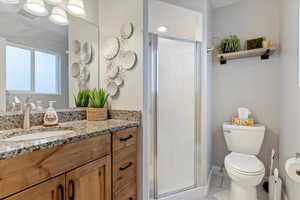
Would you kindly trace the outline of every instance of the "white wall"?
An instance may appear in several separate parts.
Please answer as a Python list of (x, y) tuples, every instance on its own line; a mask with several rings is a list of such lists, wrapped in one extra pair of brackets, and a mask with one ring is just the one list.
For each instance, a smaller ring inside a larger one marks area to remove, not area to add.
[[(278, 150), (279, 118), (279, 56), (277, 54), (271, 56), (270, 60), (261, 61), (259, 57), (230, 61), (225, 65), (214, 64), (212, 72), (213, 79), (212, 92), (213, 137), (213, 151), (214, 164), (222, 166), (227, 150), (226, 146), (221, 128), (222, 123), (231, 119), (237, 113), (237, 108), (243, 106), (247, 107), (251, 110), (256, 121), (265, 125), (267, 128), (265, 140), (260, 157), (268, 169), (269, 164), (270, 152), (273, 147)], [(213, 15), (213, 34), (214, 40), (218, 41), (229, 34), (236, 34), (241, 38), (242, 42), (249, 38), (253, 38), (257, 36), (264, 36), (275, 44), (279, 44), (279, 0), (244, 0), (236, 4), (214, 10)]]
[(280, 75), (280, 123), (280, 165), (281, 173), (286, 180), (284, 168), (285, 161), (290, 158), (295, 156), (295, 152), (300, 152), (300, 125), (299, 121), (300, 117), (300, 88), (298, 85), (298, 32), (298, 0), (289, 0), (288, 4), (285, 0), (280, 0), (280, 20), (281, 39)]
[(122, 24), (131, 22), (134, 26), (134, 34), (126, 44), (126, 49), (136, 51), (138, 59), (136, 66), (131, 70), (127, 72), (125, 77), (124, 84), (120, 89), (119, 95), (111, 100), (111, 107), (114, 109), (137, 110), (142, 110), (143, 106), (143, 16), (143, 1), (139, 0), (124, 1), (114, 0), (100, 0), (99, 18), (100, 36), (100, 77), (101, 87), (105, 87), (105, 78), (106, 70), (105, 61), (101, 49), (103, 49), (103, 43), (105, 39), (112, 36), (117, 37), (120, 35), (120, 29)]
[[(201, 13), (180, 7), (167, 3), (156, 0), (150, 0), (149, 13), (149, 32), (158, 33), (157, 28), (161, 26), (166, 26), (169, 30), (165, 33), (159, 33), (159, 34), (177, 38), (186, 39), (196, 41), (203, 41), (203, 24), (202, 26), (203, 17)], [(177, 19), (180, 17), (180, 20)]]

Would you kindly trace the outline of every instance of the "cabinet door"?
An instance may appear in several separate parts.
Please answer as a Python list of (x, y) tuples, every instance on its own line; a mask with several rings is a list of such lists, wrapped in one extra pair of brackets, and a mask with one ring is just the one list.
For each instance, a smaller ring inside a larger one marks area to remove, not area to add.
[(70, 200), (111, 200), (111, 156), (107, 156), (107, 157), (97, 160), (86, 165), (82, 167), (76, 169), (66, 174), (67, 194), (67, 199)]
[(16, 194), (6, 199), (7, 200), (64, 200), (65, 198), (65, 175), (63, 175), (49, 180), (43, 183), (37, 185), (33, 187), (22, 192)]

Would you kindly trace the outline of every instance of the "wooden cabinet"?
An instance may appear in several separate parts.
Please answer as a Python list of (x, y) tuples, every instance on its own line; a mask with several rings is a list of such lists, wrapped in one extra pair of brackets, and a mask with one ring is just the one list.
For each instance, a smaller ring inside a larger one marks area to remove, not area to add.
[(65, 176), (63, 175), (49, 180), (43, 183), (33, 187), (29, 189), (12, 196), (12, 197), (7, 198), (7, 200), (64, 200), (65, 198)]
[(107, 155), (111, 154), (111, 135), (109, 134), (86, 139), (59, 146), (26, 154), (9, 159), (4, 160), (0, 160), (0, 199), (25, 189), (59, 175), (90, 162), (101, 158)]
[(66, 174), (67, 190), (67, 199), (74, 200), (111, 200), (111, 156), (107, 156), (106, 158), (95, 161), (84, 166), (74, 170)]
[(112, 161), (113, 168), (112, 175), (113, 179), (113, 200), (137, 200), (137, 187), (136, 183), (137, 175), (137, 128), (132, 128), (112, 133), (114, 134), (112, 136), (113, 145), (112, 151), (113, 163)]
[(137, 200), (137, 194), (137, 128), (130, 128), (108, 134), (107, 134), (43, 150), (37, 151), (6, 160), (0, 160), (0, 199), (11, 200)]
[(51, 179), (45, 182), (32, 187), (22, 192), (16, 194), (6, 199), (7, 200), (66, 200), (64, 199), (73, 200), (111, 200), (111, 156), (106, 156), (106, 157), (92, 162), (83, 166), (73, 170), (56, 178)]

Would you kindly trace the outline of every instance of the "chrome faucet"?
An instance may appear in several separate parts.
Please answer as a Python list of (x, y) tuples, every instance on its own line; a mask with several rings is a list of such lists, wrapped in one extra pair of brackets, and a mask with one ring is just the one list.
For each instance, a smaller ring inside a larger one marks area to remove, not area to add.
[(30, 116), (33, 109), (35, 109), (35, 105), (34, 104), (29, 102), (29, 99), (31, 98), (27, 97), (23, 106), (23, 129), (30, 129), (31, 125), (30, 124)]

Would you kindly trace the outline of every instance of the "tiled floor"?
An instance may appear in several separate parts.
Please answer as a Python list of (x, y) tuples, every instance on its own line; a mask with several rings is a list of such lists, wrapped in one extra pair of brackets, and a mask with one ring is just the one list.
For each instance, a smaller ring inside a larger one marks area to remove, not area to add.
[[(215, 173), (212, 178), (210, 186), (209, 195), (206, 199), (202, 199), (205, 200), (229, 200), (230, 178), (225, 175), (225, 176), (218, 173)], [(259, 187), (258, 185), (258, 200), (268, 200), (268, 195), (267, 193), (263, 191), (261, 184)]]

